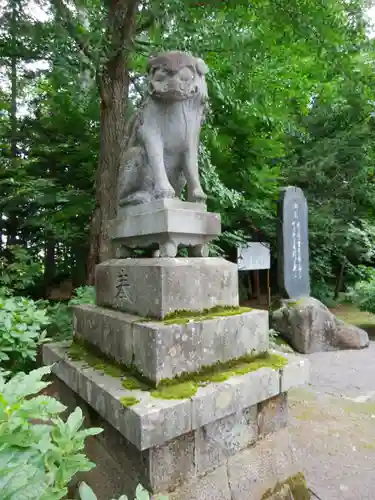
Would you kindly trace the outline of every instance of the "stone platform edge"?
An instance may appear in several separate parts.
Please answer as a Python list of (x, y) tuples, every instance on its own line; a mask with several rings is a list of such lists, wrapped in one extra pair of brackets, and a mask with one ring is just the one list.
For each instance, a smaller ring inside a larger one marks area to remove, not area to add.
[[(309, 379), (309, 363), (307, 359), (294, 355), (284, 354), (289, 363), (281, 369), (264, 368), (238, 376), (234, 376), (223, 382), (211, 383), (199, 388), (196, 394), (189, 399), (169, 400), (153, 398), (150, 393), (137, 390), (127, 390), (121, 385), (121, 380), (102, 373), (88, 366), (84, 362), (71, 360), (68, 355), (69, 341), (56, 344), (47, 344), (43, 346), (43, 364), (53, 365), (52, 372), (94, 409), (127, 439), (141, 451), (161, 444), (205, 425), (288, 391), (292, 388), (306, 384)], [(140, 403), (127, 408), (121, 403), (120, 398), (129, 396), (136, 397)]]

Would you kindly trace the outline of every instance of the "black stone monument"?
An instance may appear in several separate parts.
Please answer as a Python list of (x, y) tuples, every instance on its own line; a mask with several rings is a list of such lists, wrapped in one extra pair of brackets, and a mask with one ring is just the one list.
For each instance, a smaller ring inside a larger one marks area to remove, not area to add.
[(278, 204), (278, 229), (277, 233), (278, 243), (278, 282), (279, 288), (285, 298), (298, 298), (310, 296), (309, 255), (308, 230), (308, 211), (307, 202), (302, 190), (297, 187), (288, 187), (281, 190), (280, 198)]

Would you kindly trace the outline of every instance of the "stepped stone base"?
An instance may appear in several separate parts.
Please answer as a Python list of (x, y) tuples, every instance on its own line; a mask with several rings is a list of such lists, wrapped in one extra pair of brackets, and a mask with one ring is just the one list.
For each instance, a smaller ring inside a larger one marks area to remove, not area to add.
[(268, 311), (252, 310), (246, 313), (203, 320), (192, 320), (185, 324), (166, 324), (156, 321), (142, 322), (142, 318), (128, 314), (92, 305), (75, 306), (73, 323), (75, 337), (94, 346), (109, 357), (122, 364), (134, 366), (140, 373), (156, 384), (165, 379), (173, 378), (183, 373), (197, 372), (205, 366), (238, 358), (249, 353), (258, 354), (268, 351), (269, 344), (268, 333)]
[(164, 199), (141, 205), (120, 207), (116, 219), (110, 222), (109, 234), (120, 253), (119, 257), (126, 257), (129, 249), (153, 247), (160, 252), (160, 257), (175, 257), (179, 246), (185, 246), (192, 247), (194, 256), (199, 257), (208, 257), (208, 242), (220, 235), (221, 231), (220, 215), (207, 212), (205, 204), (190, 203), (175, 199)]
[[(286, 427), (287, 423), (286, 393), (292, 386), (305, 384), (308, 379), (308, 361), (288, 354), (288, 364), (281, 369), (262, 368), (244, 375), (232, 377), (225, 382), (209, 384), (200, 388), (192, 398), (178, 400), (154, 399), (149, 392), (129, 391), (123, 388), (121, 380), (104, 374), (68, 357), (66, 343), (43, 346), (43, 362), (49, 365), (54, 363), (53, 372), (65, 385), (71, 399), (78, 397), (86, 402), (91, 425), (104, 425), (105, 431), (100, 437), (109, 453), (123, 466), (124, 474), (129, 476), (129, 486), (133, 491), (124, 491), (132, 498), (137, 483), (141, 482), (152, 494), (151, 498), (156, 500), (160, 494), (167, 495), (168, 500), (207, 500), (211, 499), (236, 500), (259, 500), (264, 492), (297, 471)], [(131, 395), (140, 401), (133, 406), (125, 408), (119, 398)]]
[(237, 265), (220, 258), (146, 258), (142, 259), (114, 259), (99, 264), (96, 268), (96, 305), (107, 307), (141, 316), (162, 319), (169, 313), (180, 310), (200, 311), (218, 306), (238, 306), (238, 274)]

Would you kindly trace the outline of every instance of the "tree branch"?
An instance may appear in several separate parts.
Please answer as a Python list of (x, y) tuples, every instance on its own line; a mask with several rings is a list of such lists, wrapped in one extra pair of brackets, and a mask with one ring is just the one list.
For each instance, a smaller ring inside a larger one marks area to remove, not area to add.
[(79, 48), (88, 59), (95, 62), (92, 49), (89, 42), (82, 33), (78, 32), (75, 28), (75, 23), (72, 15), (69, 9), (62, 0), (51, 0), (51, 1), (60, 17), (62, 21), (64, 26), (75, 42)]
[(143, 21), (144, 22), (140, 22), (136, 29), (136, 34), (139, 34), (147, 30), (152, 27), (156, 19), (156, 18), (155, 14), (151, 11), (150, 11), (147, 16)]

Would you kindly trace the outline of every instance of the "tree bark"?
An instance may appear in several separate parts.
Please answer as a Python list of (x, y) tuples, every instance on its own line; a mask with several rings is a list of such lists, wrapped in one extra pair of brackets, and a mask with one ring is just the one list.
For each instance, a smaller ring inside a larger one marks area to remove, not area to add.
[[(11, 85), (10, 120), (11, 124), (11, 135), (10, 139), (11, 153), (11, 163), (13, 172), (15, 172), (17, 168), (18, 146), (18, 132), (17, 109), (17, 75), (17, 57), (16, 53), (17, 35), (17, 5), (15, 0), (11, 1), (11, 19), (10, 23), (11, 41), (11, 73), (10, 77)], [(17, 243), (17, 234), (19, 224), (16, 213), (11, 213), (8, 215), (7, 234), (7, 246), (16, 245)]]
[(334, 295), (334, 299), (337, 300), (341, 291), (343, 287), (344, 280), (344, 276), (345, 264), (343, 263), (340, 264), (340, 269), (336, 279), (336, 285)]
[(50, 286), (53, 282), (56, 275), (55, 245), (56, 243), (52, 237), (47, 240), (45, 247), (44, 266), (44, 280), (43, 278), (44, 286), (44, 296), (47, 297), (47, 291)]
[(128, 63), (129, 51), (135, 32), (137, 10), (139, 1), (112, 0), (109, 5), (108, 18), (108, 37), (111, 41), (110, 55), (102, 70), (99, 80), (101, 98), (100, 135), (100, 151), (99, 162), (96, 179), (96, 204), (91, 223), (90, 245), (87, 274), (89, 284), (95, 284), (95, 268), (98, 263), (113, 257), (113, 249), (111, 241), (108, 235), (108, 221), (116, 216), (117, 180), (124, 149), (126, 128), (125, 113), (128, 98), (129, 84)]

